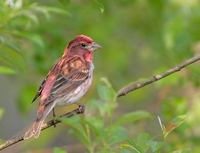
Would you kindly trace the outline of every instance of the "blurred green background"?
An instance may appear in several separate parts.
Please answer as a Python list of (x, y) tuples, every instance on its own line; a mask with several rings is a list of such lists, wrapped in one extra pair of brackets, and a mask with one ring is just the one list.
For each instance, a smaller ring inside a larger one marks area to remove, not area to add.
[[(54, 128), (46, 129), (37, 140), (29, 140), (10, 147), (2, 152), (9, 153), (42, 153), (46, 152), (61, 153), (166, 153), (200, 153), (200, 96), (199, 89), (200, 81), (199, 77), (200, 73), (199, 64), (194, 64), (183, 70), (149, 86), (138, 90), (116, 100), (116, 92), (124, 85), (133, 81), (142, 80), (151, 76), (169, 69), (182, 61), (200, 53), (200, 0), (194, 0), (70, 0), (0, 0), (0, 127), (0, 138), (3, 143), (5, 140), (21, 134), (33, 121), (36, 113), (37, 103), (31, 104), (32, 99), (38, 87), (50, 68), (62, 54), (67, 43), (80, 33), (90, 36), (104, 48), (95, 53), (95, 70), (93, 85), (89, 92), (81, 101), (87, 104), (85, 116), (79, 116), (69, 119), (63, 118), (63, 123)], [(61, 114), (67, 110), (59, 107), (56, 111)]]

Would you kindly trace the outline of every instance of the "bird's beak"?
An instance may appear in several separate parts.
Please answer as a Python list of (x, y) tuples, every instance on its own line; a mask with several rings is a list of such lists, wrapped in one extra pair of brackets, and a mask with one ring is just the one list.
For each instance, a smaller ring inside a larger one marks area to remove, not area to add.
[(91, 46), (92, 50), (96, 50), (97, 49), (102, 48), (100, 45), (95, 42), (93, 42)]

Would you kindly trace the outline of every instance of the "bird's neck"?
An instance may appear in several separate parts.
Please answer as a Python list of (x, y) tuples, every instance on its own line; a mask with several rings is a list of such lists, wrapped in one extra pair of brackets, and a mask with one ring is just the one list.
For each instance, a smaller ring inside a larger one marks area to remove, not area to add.
[(92, 62), (93, 58), (93, 53), (89, 51), (87, 52), (83, 55), (83, 56), (86, 61), (90, 63)]
[(76, 54), (78, 55), (74, 54), (73, 55), (73, 51), (72, 54), (68, 49), (67, 47), (64, 51), (64, 53), (62, 57), (65, 58), (71, 58), (75, 56), (77, 56), (81, 57), (81, 59), (85, 60), (87, 62), (91, 63), (93, 60), (93, 52), (89, 51), (88, 51), (83, 54)]

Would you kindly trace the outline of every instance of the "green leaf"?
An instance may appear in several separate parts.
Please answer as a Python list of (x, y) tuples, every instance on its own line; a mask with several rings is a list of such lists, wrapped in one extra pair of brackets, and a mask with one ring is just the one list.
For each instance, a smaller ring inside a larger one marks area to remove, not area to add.
[(101, 99), (106, 101), (109, 100), (115, 100), (116, 96), (116, 94), (114, 90), (109, 82), (106, 78), (101, 78), (101, 82), (97, 85), (97, 90), (99, 95)]
[(100, 10), (101, 13), (104, 13), (105, 8), (103, 4), (104, 3), (99, 2), (99, 0), (95, 0), (95, 2)]
[(71, 118), (64, 117), (61, 119), (63, 123), (64, 123), (74, 129), (79, 130), (78, 127), (82, 125), (80, 123), (81, 119), (80, 116), (75, 116)]
[(82, 120), (82, 124), (87, 124), (93, 133), (97, 136), (103, 135), (102, 134), (102, 133), (104, 129), (104, 122), (103, 118), (90, 116), (88, 116)]
[(168, 98), (163, 102), (162, 107), (162, 111), (166, 120), (170, 120), (176, 116), (179, 116), (181, 114), (186, 114), (188, 110), (188, 101), (185, 97), (181, 96), (183, 97), (175, 97), (175, 96), (171, 98)]
[(165, 139), (173, 130), (174, 130), (184, 123), (186, 119), (186, 115), (181, 115), (179, 116), (178, 116), (172, 120), (173, 121), (169, 123), (166, 127), (163, 133)]
[(61, 148), (56, 147), (53, 149), (53, 153), (67, 153), (67, 151), (66, 150)]
[(140, 120), (146, 119), (151, 117), (151, 114), (145, 111), (137, 111), (129, 113), (123, 115), (116, 120), (114, 124), (117, 125), (124, 125), (129, 123), (133, 123)]
[(110, 142), (109, 143), (114, 145), (115, 144), (120, 143), (128, 139), (128, 135), (127, 131), (124, 127), (116, 126), (114, 127), (112, 126), (106, 129), (106, 130), (108, 137), (108, 139), (106, 139)]
[(140, 149), (142, 153), (147, 151), (149, 148), (148, 142), (149, 142), (151, 138), (149, 134), (145, 133), (140, 133), (136, 139), (136, 145), (138, 149), (139, 147), (139, 151)]
[(161, 120), (159, 116), (158, 115), (158, 120), (163, 133), (163, 137), (166, 138), (168, 135), (182, 124), (184, 123), (186, 119), (186, 115), (182, 115), (175, 117), (171, 122), (167, 124), (167, 126), (164, 125)]
[(158, 153), (161, 148), (163, 145), (163, 143), (161, 142), (152, 140), (151, 136), (147, 133), (140, 133), (136, 138), (132, 140), (133, 139), (129, 139), (128, 142), (129, 143), (125, 143), (121, 144), (121, 148), (131, 150), (137, 153), (148, 153), (146, 152)]
[(44, 9), (45, 9), (50, 12), (61, 14), (66, 15), (70, 15), (70, 13), (63, 9), (56, 7), (45, 6)]
[(101, 82), (97, 85), (97, 91), (100, 98), (101, 99), (97, 101), (93, 101), (97, 104), (95, 105), (99, 105), (98, 109), (99, 109), (101, 116), (105, 116), (106, 115), (111, 116), (112, 113), (117, 106), (116, 99), (116, 94), (114, 90), (109, 82), (106, 78), (101, 78)]
[(25, 69), (25, 62), (24, 58), (21, 53), (17, 50), (16, 50), (13, 48), (6, 46), (0, 44), (0, 62), (4, 65), (10, 68), (20, 71), (24, 71)]
[(8, 67), (2, 66), (0, 66), (0, 73), (5, 74), (15, 74), (16, 72), (12, 69)]
[[(122, 151), (122, 153), (142, 153), (142, 152), (132, 145), (131, 145), (127, 143), (124, 143), (120, 145), (120, 149), (124, 149)], [(130, 151), (132, 152), (129, 152)]]
[(81, 122), (81, 117), (79, 116), (75, 116), (71, 118), (63, 118), (61, 119), (63, 123), (67, 125), (71, 128), (70, 131), (71, 133), (75, 135), (76, 138), (84, 144), (87, 145), (90, 143), (89, 140), (89, 139), (85, 131), (84, 132), (84, 128), (81, 123), (82, 121)]

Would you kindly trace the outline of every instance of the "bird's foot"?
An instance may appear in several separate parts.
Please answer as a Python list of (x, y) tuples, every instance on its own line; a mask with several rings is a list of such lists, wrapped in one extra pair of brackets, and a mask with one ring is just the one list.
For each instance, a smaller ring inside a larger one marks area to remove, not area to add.
[(78, 105), (77, 114), (83, 114), (85, 111), (85, 105)]

